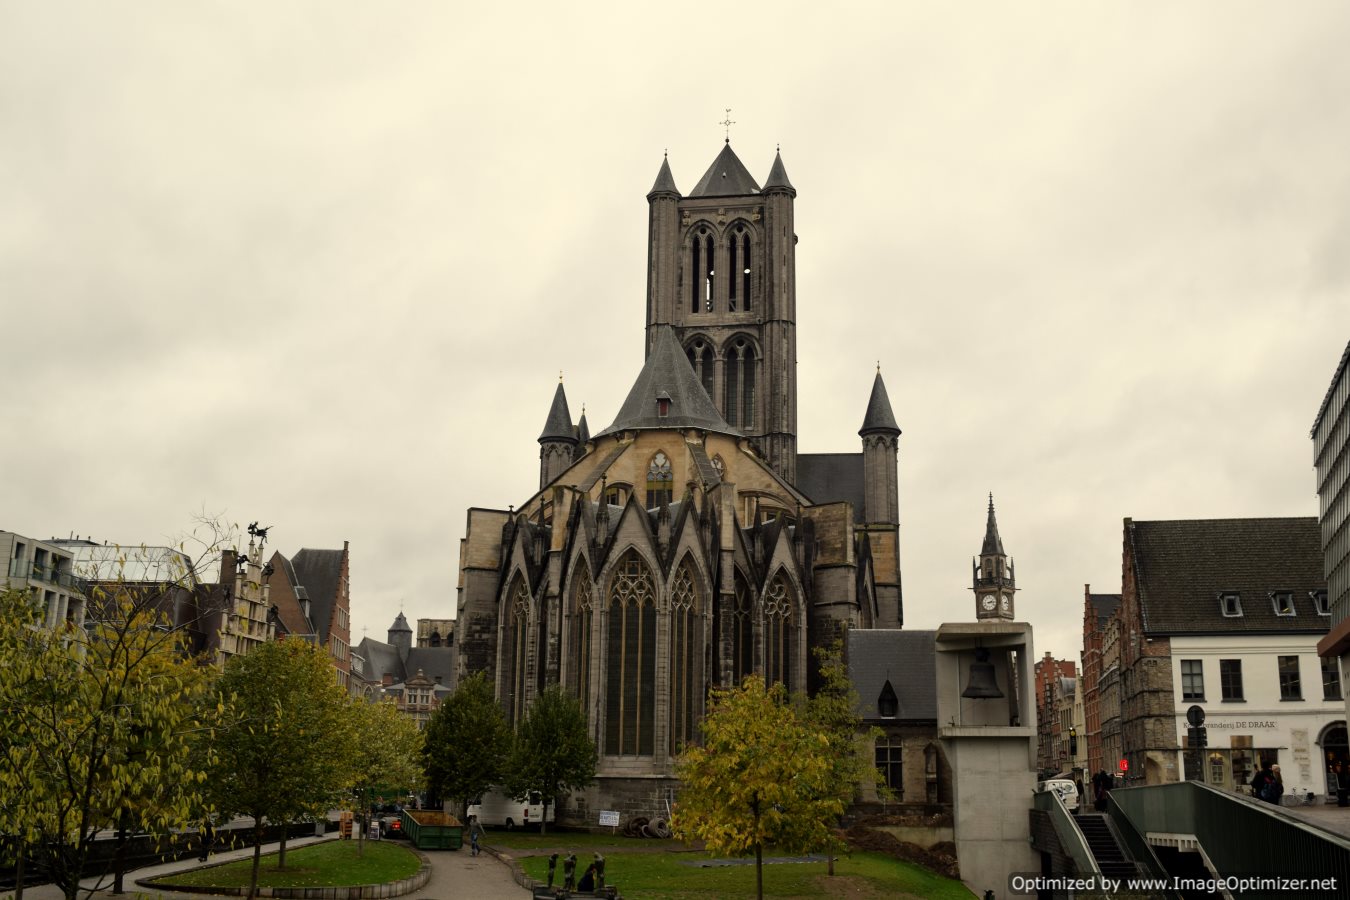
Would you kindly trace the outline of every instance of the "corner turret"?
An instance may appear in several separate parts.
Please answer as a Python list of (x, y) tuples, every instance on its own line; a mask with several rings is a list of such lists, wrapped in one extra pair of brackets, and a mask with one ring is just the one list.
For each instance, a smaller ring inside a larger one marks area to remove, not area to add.
[(540, 490), (548, 485), (572, 464), (574, 450), (577, 446), (577, 432), (572, 422), (561, 377), (543, 430), (538, 440), (540, 447)]

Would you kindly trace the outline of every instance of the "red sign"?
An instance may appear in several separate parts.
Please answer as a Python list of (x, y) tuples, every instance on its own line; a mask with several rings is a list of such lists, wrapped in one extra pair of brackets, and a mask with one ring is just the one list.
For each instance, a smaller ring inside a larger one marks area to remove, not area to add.
[(1119, 771), (1124, 772), (1128, 770), (1128, 761), (1123, 758), (1119, 760)]

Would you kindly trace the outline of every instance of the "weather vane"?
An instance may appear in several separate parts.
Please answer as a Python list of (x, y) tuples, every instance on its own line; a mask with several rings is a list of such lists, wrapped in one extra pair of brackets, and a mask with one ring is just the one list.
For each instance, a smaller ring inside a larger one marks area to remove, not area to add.
[(727, 116), (725, 120), (717, 123), (723, 125), (726, 129), (726, 143), (729, 143), (729, 130), (731, 125), (736, 123), (735, 121), (730, 119), (731, 108), (726, 108), (725, 111)]

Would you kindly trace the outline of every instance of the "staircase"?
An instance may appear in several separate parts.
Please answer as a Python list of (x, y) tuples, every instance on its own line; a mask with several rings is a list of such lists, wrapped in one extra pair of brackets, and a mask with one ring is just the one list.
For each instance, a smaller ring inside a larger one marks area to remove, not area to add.
[(1083, 812), (1074, 818), (1102, 874), (1112, 878), (1129, 877), (1138, 875), (1136, 865), (1124, 853), (1104, 814)]

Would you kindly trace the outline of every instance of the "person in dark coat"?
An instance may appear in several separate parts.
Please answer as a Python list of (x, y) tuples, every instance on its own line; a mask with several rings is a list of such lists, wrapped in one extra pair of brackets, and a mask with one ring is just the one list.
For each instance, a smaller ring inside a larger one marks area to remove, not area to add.
[(1262, 766), (1253, 777), (1250, 783), (1252, 790), (1252, 794), (1254, 798), (1264, 800), (1266, 799), (1266, 787), (1272, 780), (1272, 774), (1269, 764), (1263, 763)]
[(1342, 807), (1350, 806), (1350, 775), (1343, 763), (1338, 762), (1335, 766), (1333, 783), (1337, 798), (1337, 806)]
[(1276, 805), (1280, 805), (1282, 796), (1284, 792), (1284, 788), (1279, 765), (1274, 765), (1271, 769), (1271, 780), (1267, 782), (1263, 794), (1263, 798)]
[(594, 862), (587, 867), (577, 887), (577, 891), (588, 892), (594, 892), (595, 888), (595, 874), (596, 868)]

